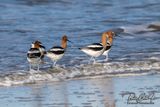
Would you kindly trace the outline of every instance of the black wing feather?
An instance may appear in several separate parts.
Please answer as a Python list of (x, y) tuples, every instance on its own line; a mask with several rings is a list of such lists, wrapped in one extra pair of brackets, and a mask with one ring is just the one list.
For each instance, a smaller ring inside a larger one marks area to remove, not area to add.
[[(103, 49), (103, 45), (99, 43), (94, 43), (91, 45), (95, 45), (95, 47), (87, 47), (87, 48), (92, 50), (95, 51), (99, 51)], [(100, 47), (97, 47), (98, 46)]]
[(30, 58), (36, 58), (41, 57), (41, 51), (40, 53), (39, 49), (35, 48), (30, 48), (30, 49), (27, 54), (27, 57)]
[[(55, 46), (51, 48), (48, 52), (52, 53), (57, 55), (64, 54), (65, 50), (65, 49), (59, 46)], [(53, 50), (52, 51), (52, 49), (53, 49)], [(56, 50), (57, 49), (59, 50)]]

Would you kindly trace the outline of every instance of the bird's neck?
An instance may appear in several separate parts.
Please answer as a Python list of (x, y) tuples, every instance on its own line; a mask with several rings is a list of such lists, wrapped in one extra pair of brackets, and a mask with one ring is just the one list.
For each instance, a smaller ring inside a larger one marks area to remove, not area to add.
[(66, 47), (67, 49), (67, 41), (63, 41), (62, 39), (61, 47), (65, 49)]
[(36, 44), (34, 44), (34, 48), (40, 48), (40, 46)]
[(31, 44), (31, 48), (39, 48), (41, 47), (37, 44)]
[(106, 46), (107, 45), (106, 41), (107, 37), (104, 35), (102, 35), (101, 42), (103, 46)]
[(110, 37), (108, 40), (110, 45), (112, 45), (113, 41), (113, 38)]
[(35, 44), (31, 44), (31, 48), (35, 48)]

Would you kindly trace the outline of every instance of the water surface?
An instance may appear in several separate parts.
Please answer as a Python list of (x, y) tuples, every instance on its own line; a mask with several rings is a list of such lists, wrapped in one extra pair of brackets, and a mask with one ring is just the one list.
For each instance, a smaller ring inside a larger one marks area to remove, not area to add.
[[(122, 98), (121, 94), (127, 93), (128, 91), (132, 91), (136, 93), (152, 91), (159, 93), (159, 82), (160, 60), (160, 19), (159, 21), (160, 13), (160, 1), (156, 0), (137, 0), (131, 1), (125, 0), (121, 1), (113, 0), (90, 0), (84, 1), (76, 0), (72, 1), (66, 0), (1, 0), (0, 3), (0, 81), (0, 106), (4, 106), (43, 107), (79, 107), (76, 105), (88, 107), (105, 107), (108, 105), (115, 107), (134, 106), (145, 106), (143, 105), (126, 105), (126, 97)], [(74, 44), (68, 44), (68, 48), (64, 57), (58, 62), (59, 68), (50, 68), (51, 62), (49, 59), (45, 58), (46, 64), (41, 65), (40, 72), (34, 71), (30, 73), (28, 70), (28, 63), (26, 59), (26, 54), (32, 42), (36, 40), (40, 40), (45, 45), (47, 50), (55, 45), (60, 45), (60, 39), (65, 33)], [(89, 57), (78, 49), (78, 48), (93, 42), (99, 42), (102, 32), (106, 31), (111, 29), (116, 32), (120, 37), (116, 37), (109, 55), (109, 61), (107, 62), (99, 61), (104, 59), (104, 55), (97, 59), (98, 63), (94, 64), (88, 64)], [(146, 105), (152, 107), (156, 107), (159, 105), (158, 98), (154, 99), (155, 105)], [(136, 75), (147, 75), (145, 76), (134, 76)], [(131, 74), (134, 77), (130, 77)]]
[[(92, 79), (74, 80), (63, 82), (54, 82), (42, 84), (30, 84), (22, 86), (13, 86), (9, 88), (7, 87), (0, 88), (0, 99), (1, 97), (0, 104), (1, 106), (10, 107), (64, 107), (125, 107), (123, 106), (132, 107), (156, 107), (160, 104), (159, 100), (160, 96), (160, 87), (159, 83), (160, 79), (160, 75), (150, 75), (146, 76), (137, 76), (113, 78), (102, 78)], [(145, 93), (147, 94), (150, 92), (154, 92), (154, 96), (153, 100), (154, 104), (127, 104), (127, 100), (129, 95), (126, 94), (130, 92), (134, 92), (137, 96), (141, 93)]]

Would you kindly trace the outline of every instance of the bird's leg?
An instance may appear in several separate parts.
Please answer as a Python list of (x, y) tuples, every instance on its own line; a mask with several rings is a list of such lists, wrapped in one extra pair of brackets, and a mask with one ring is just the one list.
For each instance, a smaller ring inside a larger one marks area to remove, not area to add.
[(97, 63), (96, 62), (95, 57), (93, 57), (93, 64)]
[(106, 55), (105, 61), (108, 61), (108, 52)]
[(56, 62), (58, 61), (54, 61), (52, 67), (55, 67), (56, 66)]
[(93, 55), (89, 60), (89, 64), (88, 62), (89, 65), (93, 59)]
[(56, 66), (56, 62), (58, 61), (55, 61), (54, 64), (54, 66)]
[(34, 69), (31, 68), (33, 67), (32, 64), (29, 64), (29, 72), (32, 76), (34, 72)]

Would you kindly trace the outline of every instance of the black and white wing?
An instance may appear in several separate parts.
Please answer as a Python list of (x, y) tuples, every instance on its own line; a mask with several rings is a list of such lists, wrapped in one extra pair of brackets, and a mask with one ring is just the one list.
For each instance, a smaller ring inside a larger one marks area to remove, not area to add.
[(86, 49), (94, 51), (100, 51), (104, 48), (102, 44), (100, 43), (94, 43), (90, 45), (85, 46), (87, 47), (79, 48), (82, 49)]
[(53, 47), (47, 52), (50, 53), (57, 55), (64, 54), (65, 50), (64, 48), (57, 46)]
[(35, 48), (30, 48), (30, 49), (27, 53), (27, 57), (30, 58), (37, 58), (41, 57), (41, 53), (39, 49)]

